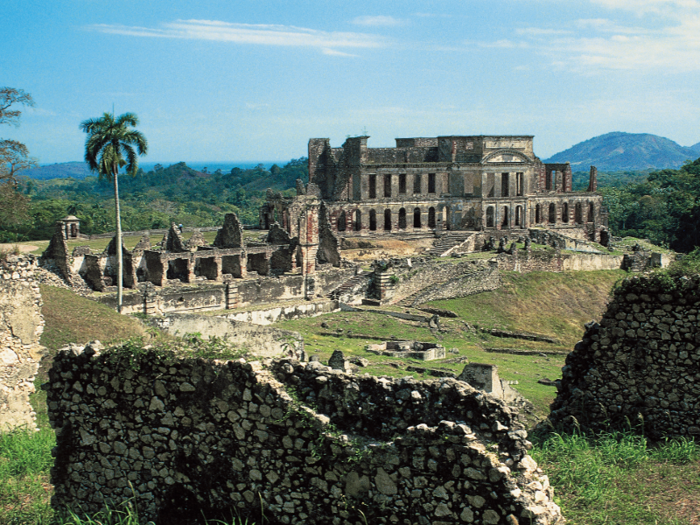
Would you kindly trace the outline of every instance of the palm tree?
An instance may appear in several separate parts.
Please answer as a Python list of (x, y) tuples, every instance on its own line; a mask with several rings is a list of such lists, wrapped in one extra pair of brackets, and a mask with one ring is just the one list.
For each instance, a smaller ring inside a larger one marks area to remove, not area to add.
[(132, 128), (138, 125), (138, 117), (132, 113), (124, 113), (115, 120), (114, 114), (104, 113), (102, 117), (83, 121), (80, 125), (81, 130), (88, 133), (85, 148), (85, 160), (92, 171), (96, 171), (100, 179), (112, 180), (114, 187), (116, 223), (117, 281), (118, 290), (117, 299), (117, 309), (121, 314), (123, 299), (123, 274), (122, 241), (118, 188), (118, 177), (119, 169), (126, 166), (126, 173), (134, 177), (138, 168), (138, 155), (143, 155), (147, 153), (147, 141), (143, 134)]

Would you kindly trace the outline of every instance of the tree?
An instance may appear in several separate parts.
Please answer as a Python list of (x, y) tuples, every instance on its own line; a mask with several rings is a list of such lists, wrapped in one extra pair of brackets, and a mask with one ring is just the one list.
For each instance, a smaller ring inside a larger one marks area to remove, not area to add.
[(111, 180), (114, 188), (115, 208), (117, 267), (117, 310), (121, 313), (123, 301), (123, 267), (121, 223), (118, 188), (118, 177), (120, 168), (126, 167), (126, 173), (133, 177), (136, 173), (138, 168), (138, 155), (145, 155), (147, 151), (147, 141), (143, 134), (132, 128), (138, 125), (138, 117), (132, 113), (124, 113), (115, 120), (114, 114), (104, 113), (102, 117), (83, 121), (80, 125), (81, 130), (88, 134), (85, 147), (85, 160), (91, 170), (97, 172), (99, 179)]
[[(29, 199), (17, 190), (18, 183), (16, 175), (21, 170), (36, 166), (36, 160), (30, 157), (27, 147), (20, 142), (0, 138), (0, 224), (6, 225), (22, 223), (28, 218), (27, 211)], [(17, 105), (33, 106), (34, 102), (30, 94), (14, 88), (2, 87), (0, 91), (0, 124), (19, 125), (20, 110), (10, 108)]]

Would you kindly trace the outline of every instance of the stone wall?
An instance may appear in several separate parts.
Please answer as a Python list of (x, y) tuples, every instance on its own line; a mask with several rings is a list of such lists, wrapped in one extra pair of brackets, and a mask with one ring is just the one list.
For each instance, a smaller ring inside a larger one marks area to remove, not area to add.
[(283, 357), (288, 356), (298, 358), (304, 357), (304, 341), (302, 335), (296, 332), (267, 327), (222, 317), (176, 314), (154, 319), (154, 321), (160, 328), (173, 335), (180, 335), (199, 333), (206, 339), (213, 337), (222, 338), (250, 354), (260, 357)]
[[(59, 352), (47, 386), (50, 419), (57, 431), (56, 465), (52, 470), (55, 507), (94, 512), (107, 501), (118, 502), (133, 496), (143, 519), (153, 519), (160, 524), (192, 524), (207, 519), (237, 515), (258, 521), (263, 507), (266, 523), (363, 524), (538, 524), (563, 523), (546, 477), (528, 454), (527, 432), (518, 429), (513, 413), (502, 402), (455, 379), (424, 381), (346, 375), (318, 364), (279, 359), (263, 365), (241, 361), (180, 360), (150, 355), (132, 361), (109, 353), (97, 355), (89, 348), (84, 353)], [(284, 388), (294, 388), (296, 402)]]
[(33, 280), (38, 260), (33, 255), (15, 256), (10, 255), (0, 262), (0, 431), (25, 426), (36, 429), (35, 415), (29, 403), (29, 394), (34, 392), (34, 380), (44, 348), (38, 344), (44, 325), (41, 309), (42, 302), (38, 284)]
[(431, 301), (469, 296), (474, 294), (497, 289), (501, 287), (501, 280), (498, 267), (494, 264), (488, 263), (487, 265), (481, 264), (471, 264), (463, 269), (463, 273), (455, 275), (444, 282), (435, 284), (427, 287), (411, 297), (413, 307)]
[(329, 313), (340, 311), (340, 307), (337, 301), (323, 301), (319, 302), (308, 302), (287, 306), (282, 306), (260, 310), (251, 310), (227, 314), (223, 317), (227, 319), (260, 325), (268, 325), (283, 320), (297, 319), (317, 316)]
[[(394, 259), (390, 268), (384, 272), (375, 272), (375, 285), (382, 288), (381, 297), (383, 303), (395, 303), (415, 295), (414, 305), (440, 298), (461, 297), (482, 291), (491, 290), (500, 287), (500, 280), (497, 276), (498, 269), (486, 260), (473, 260), (467, 261), (423, 259)], [(381, 273), (396, 276), (391, 279), (381, 279)], [(453, 295), (463, 293), (459, 290), (464, 290), (463, 295)]]
[(497, 256), (499, 270), (525, 273), (535, 271), (547, 271), (551, 272), (576, 271), (612, 270), (621, 268), (623, 256), (615, 256), (611, 255), (573, 252), (563, 252), (559, 250), (549, 252), (520, 250), (513, 254), (502, 253)]
[[(313, 280), (315, 296), (327, 295), (354, 276), (355, 269), (339, 269), (333, 268), (322, 270), (311, 276), (289, 275), (243, 279), (234, 279), (223, 284), (204, 283), (196, 285), (184, 285), (159, 288), (141, 284), (138, 293), (125, 293), (123, 300), (123, 313), (150, 313), (162, 314), (181, 312), (206, 311), (237, 308), (289, 300), (305, 298), (305, 281)], [(98, 301), (116, 309), (116, 295), (98, 296)]]
[(646, 435), (656, 438), (664, 436), (700, 436), (700, 330), (697, 323), (700, 318), (700, 277), (670, 279), (664, 284), (649, 277), (636, 277), (626, 280), (615, 292), (614, 297), (600, 322), (588, 324), (583, 338), (567, 357), (557, 397), (552, 407), (551, 419), (554, 423), (596, 429), (643, 424)]

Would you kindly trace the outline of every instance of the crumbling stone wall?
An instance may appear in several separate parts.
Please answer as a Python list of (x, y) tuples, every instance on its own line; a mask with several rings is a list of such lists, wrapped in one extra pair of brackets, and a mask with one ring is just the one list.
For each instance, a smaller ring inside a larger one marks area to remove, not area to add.
[[(382, 287), (381, 294), (382, 303), (394, 303), (411, 296), (414, 306), (432, 300), (464, 296), (501, 287), (497, 267), (488, 261), (482, 260), (463, 261), (424, 259), (393, 259), (389, 269), (383, 272), (375, 271), (375, 294), (380, 295), (376, 287)], [(382, 273), (396, 277), (392, 279), (378, 279)]]
[(37, 260), (33, 255), (24, 256), (8, 256), (4, 261), (0, 261), (0, 431), (25, 426), (36, 429), (35, 415), (29, 403), (29, 395), (34, 392), (34, 380), (44, 350), (39, 341), (44, 325), (41, 309), (42, 302), (38, 285), (34, 280), (34, 272), (37, 267)]
[[(47, 384), (50, 419), (57, 431), (56, 465), (52, 471), (54, 506), (95, 511), (107, 501), (118, 502), (133, 496), (142, 517), (163, 524), (196, 523), (202, 519), (237, 515), (257, 520), (262, 506), (268, 523), (360, 524), (365, 523), (445, 524), (462, 523), (498, 524), (563, 523), (546, 477), (528, 454), (527, 432), (518, 428), (512, 413), (502, 402), (453, 378), (422, 382), (365, 376), (357, 377), (316, 364), (281, 359), (266, 364), (165, 358), (150, 355), (134, 360), (107, 353), (97, 356), (89, 346), (83, 353), (59, 352)], [(301, 404), (288, 395), (285, 385), (292, 387)]]
[(563, 252), (559, 250), (548, 252), (519, 250), (512, 254), (502, 253), (497, 255), (498, 269), (505, 271), (514, 271), (524, 273), (535, 271), (546, 271), (551, 272), (574, 271), (613, 270), (621, 268), (623, 256), (617, 256), (602, 254)]
[(297, 332), (262, 326), (255, 324), (223, 317), (178, 314), (161, 317), (153, 320), (160, 328), (173, 335), (179, 335), (199, 333), (206, 339), (213, 337), (222, 338), (251, 354), (260, 357), (294, 357), (300, 359), (305, 356), (303, 336)]
[(697, 323), (700, 318), (700, 276), (669, 279), (664, 285), (650, 277), (636, 277), (626, 280), (615, 292), (613, 300), (599, 323), (589, 323), (582, 339), (567, 357), (557, 397), (552, 407), (551, 421), (569, 426), (578, 425), (592, 429), (643, 424), (645, 434), (657, 438), (664, 436), (700, 436), (700, 330)]

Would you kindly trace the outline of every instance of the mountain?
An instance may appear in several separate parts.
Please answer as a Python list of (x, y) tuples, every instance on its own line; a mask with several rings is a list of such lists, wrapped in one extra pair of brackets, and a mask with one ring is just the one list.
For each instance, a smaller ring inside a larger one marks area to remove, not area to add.
[(26, 176), (32, 179), (45, 180), (59, 178), (66, 178), (70, 177), (81, 180), (92, 174), (86, 163), (82, 162), (67, 162), (65, 163), (59, 163), (37, 167), (20, 172), (20, 176)]
[(694, 160), (700, 156), (700, 143), (690, 147), (684, 147), (667, 138), (649, 134), (636, 134), (621, 132), (611, 132), (579, 143), (566, 150), (556, 154), (544, 162), (561, 163), (570, 162), (573, 171), (587, 171), (590, 165), (596, 166), (599, 170), (606, 171), (678, 168), (687, 160)]

